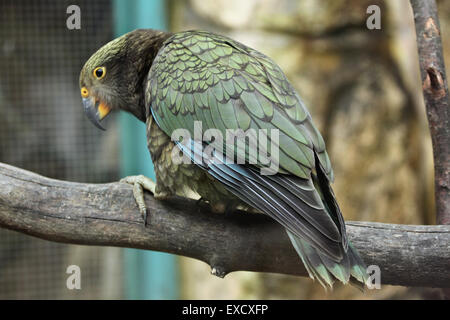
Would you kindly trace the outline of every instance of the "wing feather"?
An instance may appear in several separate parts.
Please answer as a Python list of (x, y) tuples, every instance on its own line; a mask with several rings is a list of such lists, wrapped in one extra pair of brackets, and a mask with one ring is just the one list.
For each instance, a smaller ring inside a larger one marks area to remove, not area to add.
[[(315, 127), (305, 106), (279, 67), (268, 57), (229, 38), (199, 31), (190, 31), (175, 34), (165, 42), (154, 60), (147, 79), (147, 90), (150, 94), (146, 102), (148, 115), (152, 114), (160, 128), (170, 136), (177, 128), (185, 128), (194, 136), (193, 121), (202, 121), (203, 132), (209, 129), (219, 129), (226, 138), (226, 129), (279, 129), (279, 143), (267, 134), (268, 142), (279, 148), (280, 174), (269, 176), (259, 175), (257, 170), (265, 165), (258, 156), (255, 164), (250, 164), (251, 155), (257, 146), (251, 144), (244, 150), (245, 164), (233, 164), (220, 158), (217, 152), (212, 158), (195, 162), (228, 188), (233, 193), (244, 201), (269, 215), (283, 225), (290, 233), (303, 239), (331, 259), (339, 261), (347, 247), (343, 219), (329, 185), (333, 178), (332, 170), (322, 137)], [(179, 148), (192, 157), (187, 145), (178, 144)], [(204, 145), (196, 145), (193, 152), (198, 154)], [(325, 186), (326, 191), (316, 190)], [(318, 170), (323, 174), (316, 178)], [(222, 152), (226, 152), (226, 143)]]

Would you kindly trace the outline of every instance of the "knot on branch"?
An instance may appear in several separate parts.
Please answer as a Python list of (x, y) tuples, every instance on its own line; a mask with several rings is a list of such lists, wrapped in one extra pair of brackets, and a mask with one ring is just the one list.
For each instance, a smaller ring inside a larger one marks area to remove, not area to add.
[(220, 278), (224, 278), (225, 277), (227, 273), (224, 268), (223, 268), (219, 266), (211, 266), (211, 274)]
[(435, 98), (439, 99), (446, 96), (445, 86), (444, 81), (442, 74), (439, 70), (432, 66), (431, 66), (426, 69), (426, 77), (423, 84), (423, 90), (428, 92), (432, 94)]
[(440, 36), (440, 32), (439, 29), (436, 24), (435, 20), (431, 17), (429, 17), (425, 23), (425, 27), (423, 35), (425, 39), (431, 39), (435, 37), (439, 37)]

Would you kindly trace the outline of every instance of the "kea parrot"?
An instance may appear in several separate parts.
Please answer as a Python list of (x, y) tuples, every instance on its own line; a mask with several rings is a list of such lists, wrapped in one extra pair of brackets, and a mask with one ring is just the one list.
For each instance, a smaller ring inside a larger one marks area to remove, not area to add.
[[(197, 197), (209, 203), (214, 211), (222, 212), (244, 208), (266, 214), (282, 225), (311, 278), (316, 279), (325, 287), (332, 287), (336, 279), (363, 287), (367, 279), (366, 268), (357, 251), (348, 240), (344, 220), (330, 184), (335, 179), (322, 136), (314, 125), (310, 115), (302, 100), (278, 65), (264, 54), (228, 37), (204, 31), (165, 32), (149, 29), (139, 29), (128, 33), (104, 45), (88, 59), (81, 71), (79, 80), (83, 105), (87, 116), (96, 126), (102, 129), (100, 121), (113, 110), (127, 111), (146, 124), (147, 141), (156, 176), (156, 182), (144, 176), (125, 177), (122, 181), (133, 185), (133, 193), (141, 213), (146, 219), (146, 210), (142, 190), (149, 190), (158, 200), (172, 196)], [(276, 130), (277, 140), (267, 133), (265, 138), (277, 148), (277, 172), (263, 175), (260, 169), (266, 165), (261, 157), (254, 157), (257, 145), (249, 143), (242, 148), (240, 161), (225, 161), (220, 149), (206, 155), (201, 153), (212, 141), (200, 141), (188, 137), (176, 142), (171, 135), (182, 127), (195, 138), (195, 122), (201, 122), (203, 130), (216, 129), (226, 137), (226, 130)], [(175, 161), (174, 154), (185, 154), (191, 159), (190, 163)]]

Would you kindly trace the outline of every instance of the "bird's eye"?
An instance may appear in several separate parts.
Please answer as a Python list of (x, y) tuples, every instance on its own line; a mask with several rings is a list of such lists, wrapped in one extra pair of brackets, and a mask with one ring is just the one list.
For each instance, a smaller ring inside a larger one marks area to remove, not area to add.
[(94, 69), (93, 74), (95, 78), (99, 80), (103, 78), (106, 74), (106, 70), (105, 67), (98, 67)]

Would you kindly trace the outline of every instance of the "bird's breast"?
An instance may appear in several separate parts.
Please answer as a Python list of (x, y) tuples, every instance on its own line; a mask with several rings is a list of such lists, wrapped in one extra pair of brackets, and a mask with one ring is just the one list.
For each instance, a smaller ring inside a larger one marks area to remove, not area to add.
[(174, 148), (178, 148), (171, 140), (169, 136), (161, 130), (152, 118), (147, 121), (147, 138), (148, 146), (152, 159), (156, 176), (156, 192), (196, 199), (202, 198), (210, 203), (215, 211), (223, 211), (231, 208), (229, 206), (238, 206), (241, 202), (222, 185), (205, 171), (193, 163), (185, 164), (180, 164), (173, 158)]

